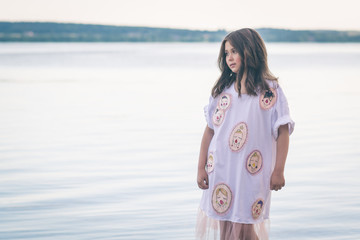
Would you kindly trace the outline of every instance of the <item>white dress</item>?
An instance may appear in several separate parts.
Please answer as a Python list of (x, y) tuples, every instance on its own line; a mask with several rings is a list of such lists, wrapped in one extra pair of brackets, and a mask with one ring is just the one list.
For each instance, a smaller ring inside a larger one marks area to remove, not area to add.
[(271, 196), (270, 185), (270, 179), (276, 160), (276, 142), (279, 126), (288, 124), (290, 135), (293, 131), (294, 123), (290, 117), (287, 100), (281, 88), (276, 82), (268, 81), (271, 91), (267, 91), (254, 96), (242, 94), (240, 98), (235, 90), (234, 83), (215, 98), (210, 97), (209, 103), (204, 109), (208, 127), (214, 130), (214, 135), (209, 145), (206, 169), (209, 179), (209, 188), (203, 192), (199, 210), (197, 230), (198, 238), (209, 239), (209, 232), (218, 228), (218, 220), (236, 223), (254, 224), (258, 239), (267, 239), (268, 235), (265, 224), (269, 218), (269, 212)]

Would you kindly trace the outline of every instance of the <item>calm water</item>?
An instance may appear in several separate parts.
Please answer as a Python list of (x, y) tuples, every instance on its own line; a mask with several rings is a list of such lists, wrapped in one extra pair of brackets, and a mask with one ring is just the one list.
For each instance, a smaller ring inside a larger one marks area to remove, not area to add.
[[(219, 44), (195, 43), (144, 44), (140, 43), (9, 43), (0, 45), (0, 239), (194, 239), (194, 229), (201, 192), (196, 185), (197, 160), (201, 137), (205, 124), (202, 108), (207, 102), (211, 87), (218, 75), (216, 64)], [(286, 188), (273, 194), (271, 214), (272, 220), (271, 239), (319, 239), (323, 240), (360, 239), (360, 126), (359, 96), (360, 92), (360, 44), (268, 44), (269, 62), (272, 71), (278, 76), (289, 101), (292, 116), (296, 123), (286, 166)]]

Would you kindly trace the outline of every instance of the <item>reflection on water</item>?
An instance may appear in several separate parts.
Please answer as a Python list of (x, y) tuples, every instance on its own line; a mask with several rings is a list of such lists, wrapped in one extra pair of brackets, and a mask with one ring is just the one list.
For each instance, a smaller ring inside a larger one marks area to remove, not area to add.
[[(195, 43), (158, 43), (154, 44), (132, 43), (40, 43), (36, 44), (8, 43), (0, 45), (0, 231), (0, 239), (192, 239), (201, 190), (197, 189), (195, 180), (200, 139), (205, 123), (202, 108), (207, 102), (211, 87), (218, 74), (216, 63), (219, 44)], [(289, 100), (292, 115), (297, 124), (292, 139), (286, 168), (287, 184), (284, 190), (274, 193), (271, 210), (273, 239), (360, 239), (359, 179), (356, 174), (360, 166), (359, 155), (360, 129), (357, 125), (360, 119), (357, 103), (359, 94), (360, 44), (268, 44), (270, 68), (278, 76)]]

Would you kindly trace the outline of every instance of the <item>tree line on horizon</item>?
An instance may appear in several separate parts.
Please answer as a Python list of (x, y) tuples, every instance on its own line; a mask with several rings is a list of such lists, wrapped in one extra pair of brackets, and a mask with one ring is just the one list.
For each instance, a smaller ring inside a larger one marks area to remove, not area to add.
[[(0, 42), (221, 42), (228, 32), (225, 30), (207, 31), (165, 28), (140, 27), (101, 25), (66, 23), (42, 22), (0, 22)], [(264, 28), (256, 29), (266, 42), (360, 42), (360, 31), (311, 30), (295, 30)]]

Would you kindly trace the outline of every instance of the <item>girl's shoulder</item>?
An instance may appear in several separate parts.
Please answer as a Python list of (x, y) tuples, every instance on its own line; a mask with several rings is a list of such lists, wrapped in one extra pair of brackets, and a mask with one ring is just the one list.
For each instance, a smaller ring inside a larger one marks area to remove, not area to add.
[[(258, 86), (256, 90), (257, 96), (261, 96), (262, 95), (266, 92), (271, 91), (278, 91), (278, 88), (280, 88), (278, 81), (274, 80), (272, 80), (266, 79), (265, 81), (267, 85), (268, 86)], [(270, 89), (267, 89), (268, 88)]]
[(269, 87), (273, 89), (277, 89), (280, 88), (279, 82), (276, 80), (269, 80), (267, 79), (266, 81)]

